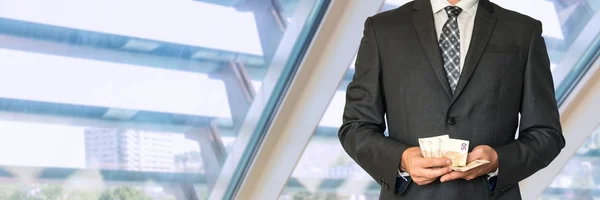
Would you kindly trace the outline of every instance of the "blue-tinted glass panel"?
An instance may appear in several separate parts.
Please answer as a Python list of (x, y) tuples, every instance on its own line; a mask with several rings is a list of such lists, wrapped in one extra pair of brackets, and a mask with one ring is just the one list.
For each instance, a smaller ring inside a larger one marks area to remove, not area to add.
[[(205, 199), (209, 196), (228, 154), (232, 149), (254, 97), (263, 93), (276, 97), (282, 92), (262, 88), (276, 52), (280, 49), (299, 53), (289, 58), (300, 56), (300, 52), (288, 50), (307, 44), (309, 36), (300, 36), (284, 42), (294, 45), (280, 45), (292, 20), (295, 27), (309, 27), (319, 21), (294, 20), (299, 6), (298, 1), (226, 0), (124, 0), (0, 0), (0, 153), (0, 187), (0, 199), (153, 199)], [(283, 73), (271, 73), (269, 80), (287, 79), (293, 70), (288, 70)]]
[(562, 169), (562, 170), (544, 191), (539, 199), (549, 200), (560, 199), (600, 199), (600, 127), (589, 136), (589, 137)]

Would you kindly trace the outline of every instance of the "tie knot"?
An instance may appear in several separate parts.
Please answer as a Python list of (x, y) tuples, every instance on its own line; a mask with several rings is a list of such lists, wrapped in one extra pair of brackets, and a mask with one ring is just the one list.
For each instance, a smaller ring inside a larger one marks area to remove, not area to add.
[(459, 7), (455, 6), (449, 6), (445, 7), (445, 10), (449, 18), (450, 17), (457, 17), (462, 11), (463, 10)]

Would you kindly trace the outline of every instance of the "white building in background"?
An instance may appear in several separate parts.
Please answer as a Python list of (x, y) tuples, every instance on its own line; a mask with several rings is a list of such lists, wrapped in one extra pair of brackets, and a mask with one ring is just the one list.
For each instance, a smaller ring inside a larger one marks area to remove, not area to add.
[(114, 169), (138, 171), (159, 171), (170, 172), (175, 170), (174, 135), (168, 134), (137, 131), (133, 130), (105, 129), (98, 129), (93, 128), (85, 130), (85, 138), (86, 164), (88, 168), (110, 169)]

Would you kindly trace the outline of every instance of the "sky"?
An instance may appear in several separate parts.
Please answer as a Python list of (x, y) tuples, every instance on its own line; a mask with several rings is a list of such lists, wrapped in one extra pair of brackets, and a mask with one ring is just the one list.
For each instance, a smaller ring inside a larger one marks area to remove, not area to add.
[(61, 125), (26, 123), (10, 121), (0, 121), (0, 152), (0, 162), (4, 165), (44, 166), (48, 166), (81, 168), (85, 167), (85, 156), (83, 134), (83, 127), (73, 127)]

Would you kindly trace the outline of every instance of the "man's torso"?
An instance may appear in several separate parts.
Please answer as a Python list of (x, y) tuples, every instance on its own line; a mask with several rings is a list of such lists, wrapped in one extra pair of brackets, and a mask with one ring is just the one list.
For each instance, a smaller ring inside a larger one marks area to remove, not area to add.
[[(469, 140), (469, 150), (478, 145), (486, 144), (495, 147), (513, 141), (518, 124), (518, 118), (522, 93), (523, 79), (529, 45), (533, 32), (535, 20), (515, 12), (509, 11), (492, 4), (486, 7), (479, 5), (475, 21), (469, 50), (466, 57), (455, 94), (449, 92), (440, 55), (431, 7), (429, 0), (418, 0), (393, 10), (373, 16), (373, 22), (382, 70), (382, 87), (385, 99), (388, 126), (390, 137), (411, 146), (417, 146), (418, 138), (448, 134), (453, 138)], [(484, 176), (472, 181), (457, 180), (442, 184), (437, 182), (424, 186), (411, 185), (401, 196), (410, 199), (484, 199), (490, 197), (486, 188), (488, 183)], [(500, 197), (504, 199), (519, 199), (519, 187), (513, 187), (510, 191)], [(381, 197), (384, 199), (394, 199), (394, 197)]]

